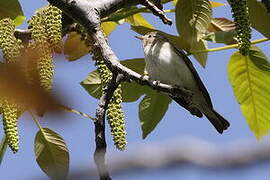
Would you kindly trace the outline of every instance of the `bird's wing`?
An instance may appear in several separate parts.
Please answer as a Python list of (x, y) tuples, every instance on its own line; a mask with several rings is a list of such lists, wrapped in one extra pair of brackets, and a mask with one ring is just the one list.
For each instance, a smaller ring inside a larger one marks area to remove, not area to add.
[(199, 87), (208, 103), (211, 107), (213, 107), (209, 94), (206, 88), (200, 78), (197, 72), (192, 63), (185, 53), (181, 50), (177, 49), (178, 48), (174, 47), (176, 51), (184, 61), (194, 76), (195, 79), (198, 84)]

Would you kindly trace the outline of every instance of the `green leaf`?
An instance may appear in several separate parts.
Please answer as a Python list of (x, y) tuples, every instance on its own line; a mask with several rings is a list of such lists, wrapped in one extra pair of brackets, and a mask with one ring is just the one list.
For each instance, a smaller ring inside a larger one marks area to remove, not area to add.
[(142, 134), (143, 139), (146, 138), (149, 133), (151, 133), (163, 117), (165, 114), (171, 101), (171, 99), (167, 96), (169, 95), (162, 94), (156, 91), (152, 91), (148, 93), (147, 94), (140, 103), (139, 106), (139, 116), (141, 124)]
[(68, 57), (66, 57), (69, 61), (73, 61), (78, 59), (87, 54), (91, 51), (91, 47), (90, 46), (86, 46), (85, 41), (82, 41), (81, 39), (81, 35), (75, 32), (70, 32), (68, 35), (67, 39), (65, 40), (64, 47), (64, 54)]
[[(208, 26), (211, 20), (212, 12), (211, 5), (209, 1), (207, 0), (180, 0), (182, 1), (177, 1), (176, 8), (175, 17), (176, 15), (176, 24), (177, 30), (185, 44), (185, 48), (187, 52), (194, 51), (203, 50), (207, 49), (207, 42), (204, 40), (202, 38), (207, 31)], [(201, 53), (199, 54), (194, 55), (194, 56), (203, 67), (206, 65), (207, 55), (207, 53)]]
[(2, 138), (0, 146), (0, 166), (2, 163), (2, 161), (7, 148), (8, 143), (7, 140), (6, 136), (4, 135)]
[(261, 33), (265, 36), (269, 38), (270, 38), (270, 23), (269, 18), (270, 20), (270, 15), (267, 11), (263, 4), (262, 3), (257, 1), (258, 0), (248, 0), (248, 3), (247, 3), (249, 10), (249, 15), (251, 23), (251, 26)]
[(18, 26), (22, 24), (25, 19), (25, 15), (24, 17), (23, 12), (20, 4), (18, 0), (1, 0), (0, 3), (0, 19), (6, 18), (8, 17), (14, 20), (16, 26)]
[(237, 43), (236, 36), (236, 32), (234, 31), (228, 31), (230, 32), (222, 31), (217, 31), (219, 32), (214, 32), (208, 33), (204, 36), (202, 38), (208, 41), (211, 41), (215, 43), (223, 43), (228, 45), (235, 44)]
[(255, 47), (252, 47), (249, 56), (244, 56), (237, 52), (232, 55), (229, 62), (228, 67), (228, 75), (235, 94), (237, 100), (240, 105), (242, 113), (243, 113), (250, 128), (257, 138), (260, 139), (269, 132), (270, 128), (270, 68), (270, 64), (266, 57), (261, 50)]
[(35, 139), (35, 149), (36, 160), (41, 169), (52, 179), (59, 180), (65, 179), (68, 173), (69, 167), (69, 153), (66, 145), (63, 139), (55, 132), (47, 128), (40, 128), (42, 129), (37, 132)]
[[(146, 87), (148, 86), (143, 86), (136, 84), (138, 83), (132, 82), (133, 83), (123, 82), (125, 83), (121, 83), (122, 87), (122, 94), (123, 102), (132, 102), (137, 100), (144, 94), (149, 91), (150, 88)], [(83, 88), (93, 97), (96, 98), (100, 98), (102, 91), (101, 81), (99, 75), (97, 71), (94, 71), (89, 74), (85, 80), (80, 83)], [(123, 65), (127, 67), (140, 74), (143, 74), (145, 63), (144, 64), (144, 59), (130, 59), (128, 60), (120, 61)]]

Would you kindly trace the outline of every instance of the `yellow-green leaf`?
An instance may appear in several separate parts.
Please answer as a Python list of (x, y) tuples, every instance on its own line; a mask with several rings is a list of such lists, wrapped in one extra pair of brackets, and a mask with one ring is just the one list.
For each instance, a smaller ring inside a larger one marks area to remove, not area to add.
[(210, 1), (212, 9), (213, 8), (220, 7), (220, 6), (224, 6), (226, 4), (218, 2)]
[[(223, 6), (226, 4), (218, 2), (210, 1), (211, 7), (214, 8), (222, 6)], [(175, 6), (178, 0), (173, 0), (173, 3)]]
[(81, 35), (75, 32), (70, 32), (72, 33), (69, 33), (67, 38), (64, 44), (64, 53), (69, 61), (73, 61), (76, 60), (85, 55), (88, 54), (91, 49), (91, 47), (90, 46), (86, 46), (85, 42), (81, 40)]
[(43, 128), (37, 132), (35, 139), (35, 149), (36, 160), (41, 169), (52, 179), (59, 180), (64, 180), (68, 173), (69, 167), (69, 153), (66, 145), (63, 139), (55, 132), (47, 128)]
[(151, 133), (163, 117), (165, 114), (171, 101), (171, 99), (166, 95), (160, 93), (156, 91), (152, 91), (146, 95), (140, 103), (139, 106), (139, 116), (141, 124), (142, 134), (142, 138), (146, 138), (149, 133)]
[(135, 26), (142, 26), (153, 29), (155, 28), (139, 13), (137, 14), (135, 14), (126, 18), (126, 22), (127, 22), (132, 25)]
[[(211, 20), (212, 12), (211, 6), (209, 1), (207, 0), (180, 0), (182, 1), (177, 1), (176, 8), (175, 16), (176, 18), (176, 24), (177, 30), (180, 35), (182, 40), (185, 44), (185, 48), (188, 52), (193, 51), (203, 50), (207, 49), (207, 42), (204, 40), (202, 38), (207, 31), (207, 29)], [(207, 53), (199, 53), (201, 54), (196, 54), (195, 57), (202, 66), (205, 66), (207, 58)]]
[(228, 75), (235, 94), (237, 100), (240, 105), (242, 113), (243, 113), (250, 128), (257, 138), (260, 139), (269, 132), (270, 128), (270, 68), (270, 64), (265, 56), (261, 50), (253, 46), (250, 50), (250, 56), (244, 56), (237, 52), (232, 55), (229, 62), (228, 67)]
[(18, 26), (22, 24), (25, 19), (25, 15), (24, 17), (23, 12), (20, 4), (18, 0), (0, 0), (0, 19), (6, 18), (8, 17), (14, 20), (16, 26)]
[(105, 21), (107, 22), (103, 22), (101, 23), (101, 27), (103, 31), (103, 33), (107, 36), (108, 36), (114, 31), (118, 24), (115, 22), (109, 21)]

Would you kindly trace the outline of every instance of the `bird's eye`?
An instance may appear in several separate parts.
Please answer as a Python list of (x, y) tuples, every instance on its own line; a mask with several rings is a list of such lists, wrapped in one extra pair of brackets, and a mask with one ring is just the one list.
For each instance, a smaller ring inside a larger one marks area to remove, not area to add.
[(149, 35), (148, 38), (151, 38), (152, 36), (153, 35)]

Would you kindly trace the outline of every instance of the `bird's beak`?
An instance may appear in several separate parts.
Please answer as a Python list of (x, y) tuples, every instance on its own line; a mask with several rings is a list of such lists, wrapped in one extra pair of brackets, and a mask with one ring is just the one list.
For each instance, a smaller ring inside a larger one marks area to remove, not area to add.
[(141, 36), (135, 36), (137, 39), (142, 40), (143, 40), (143, 37)]

